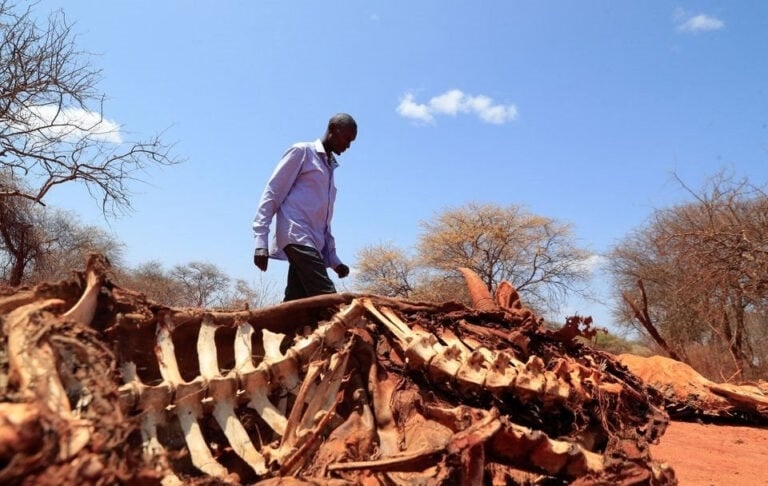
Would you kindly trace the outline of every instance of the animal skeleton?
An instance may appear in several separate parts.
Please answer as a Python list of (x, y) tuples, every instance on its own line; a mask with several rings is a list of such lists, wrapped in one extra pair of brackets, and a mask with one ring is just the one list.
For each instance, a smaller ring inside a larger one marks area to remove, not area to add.
[[(659, 439), (668, 421), (658, 396), (611, 357), (546, 330), (509, 290), (477, 311), (456, 303), (423, 303), (346, 293), (315, 297), (254, 310), (224, 311), (167, 308), (145, 300), (140, 294), (118, 287), (106, 278), (108, 267), (100, 257), (91, 258), (82, 279), (44, 285), (0, 299), (12, 384), (0, 405), (7, 418), (0, 422), (0, 483), (25, 476), (49, 479), (65, 473), (74, 479), (97, 478), (108, 483), (140, 478), (177, 485), (189, 480), (269, 484), (287, 476), (326, 483), (407, 484), (474, 484), (521, 481), (533, 474), (558, 478), (578, 484), (674, 484), (674, 471), (651, 460), (647, 445)], [(105, 371), (92, 377), (95, 354)], [(104, 437), (121, 429), (119, 444)], [(130, 456), (119, 462), (117, 449)]]

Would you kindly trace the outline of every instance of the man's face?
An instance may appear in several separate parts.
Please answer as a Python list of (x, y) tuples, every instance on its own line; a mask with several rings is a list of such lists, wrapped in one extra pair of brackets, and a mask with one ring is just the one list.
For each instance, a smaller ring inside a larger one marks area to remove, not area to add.
[(335, 154), (339, 155), (349, 148), (352, 142), (355, 140), (357, 133), (356, 127), (350, 126), (342, 126), (338, 127), (333, 127), (331, 131), (331, 149)]

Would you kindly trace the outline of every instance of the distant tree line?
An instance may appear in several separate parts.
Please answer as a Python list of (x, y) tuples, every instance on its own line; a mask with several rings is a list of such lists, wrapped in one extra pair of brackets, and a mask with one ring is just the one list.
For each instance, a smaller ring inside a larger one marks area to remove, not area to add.
[[(22, 199), (25, 211), (15, 214), (24, 215), (23, 225), (17, 223), (13, 225), (0, 224), (0, 233), (6, 233), (13, 229), (24, 235), (11, 240), (25, 242), (23, 266), (17, 265), (20, 246), (10, 249), (6, 245), (7, 238), (0, 238), (0, 282), (9, 286), (25, 285), (29, 286), (46, 281), (55, 281), (71, 277), (73, 271), (82, 269), (89, 253), (99, 253), (107, 257), (112, 266), (113, 278), (117, 284), (143, 293), (149, 299), (168, 306), (236, 309), (245, 306), (256, 307), (276, 303), (279, 299), (269, 281), (260, 280), (249, 283), (242, 279), (233, 279), (213, 263), (196, 261), (165, 268), (162, 262), (154, 261), (143, 263), (133, 268), (126, 265), (123, 260), (123, 244), (100, 227), (80, 224), (77, 214), (45, 207), (35, 206)], [(4, 223), (2, 211), (0, 213), (0, 223)]]

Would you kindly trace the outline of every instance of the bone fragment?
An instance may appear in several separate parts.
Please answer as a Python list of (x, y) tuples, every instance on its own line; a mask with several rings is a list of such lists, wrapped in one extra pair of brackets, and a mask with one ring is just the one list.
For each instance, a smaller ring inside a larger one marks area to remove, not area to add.
[[(345, 341), (346, 329), (357, 325), (365, 310), (361, 303), (354, 301), (350, 305), (335, 314), (328, 323), (322, 324), (311, 335), (301, 339), (284, 354), (279, 350), (285, 336), (262, 328), (263, 342), (265, 353), (264, 359), (254, 371), (241, 371), (241, 380), (250, 397), (249, 406), (257, 411), (269, 424), (271, 428), (283, 436), (287, 435), (285, 416), (288, 398), (284, 392), (276, 408), (268, 399), (269, 391), (276, 390), (296, 393), (300, 382), (299, 373), (301, 366), (307, 365), (324, 346), (334, 347)], [(243, 327), (236, 344), (236, 361), (242, 370), (250, 370), (246, 356), (246, 343), (250, 342), (249, 328)], [(264, 383), (269, 383), (269, 390), (264, 388)]]
[(34, 330), (41, 326), (36, 323), (53, 317), (45, 311), (52, 306), (64, 304), (62, 300), (52, 299), (23, 306), (10, 313), (7, 317), (6, 327), (8, 334), (8, 354), (10, 369), (19, 381), (19, 389), (27, 396), (31, 398), (44, 397), (46, 406), (51, 410), (60, 414), (70, 412), (70, 407), (67, 396), (56, 369), (56, 361), (53, 351), (48, 342), (33, 334)]
[(157, 389), (152, 390), (139, 380), (135, 363), (127, 361), (122, 368), (122, 376), (125, 384), (120, 390), (128, 388), (133, 391), (139, 399), (138, 407), (142, 412), (141, 422), (142, 450), (146, 461), (165, 456), (165, 451), (157, 436), (157, 426), (165, 421), (163, 410), (170, 402), (170, 393), (158, 394)]
[(86, 271), (86, 289), (76, 304), (61, 317), (64, 319), (69, 319), (74, 320), (85, 326), (90, 326), (96, 311), (98, 300), (98, 296), (102, 286), (104, 277), (105, 265), (109, 265), (103, 259), (103, 257), (92, 255), (88, 261)]
[(297, 394), (293, 409), (286, 423), (285, 432), (277, 449), (272, 455), (274, 460), (284, 465), (289, 461), (289, 458), (295, 454), (300, 442), (299, 429), (305, 414), (305, 406), (310, 390), (322, 371), (323, 361), (313, 361), (308, 367), (305, 377)]
[(436, 338), (433, 334), (420, 331), (413, 330), (392, 312), (386, 312), (386, 314), (378, 309), (370, 299), (364, 299), (363, 302), (364, 307), (392, 332), (404, 347), (409, 366), (416, 368), (426, 368), (438, 353), (442, 352), (445, 347), (438, 343)]
[(269, 385), (268, 380), (268, 371), (261, 369), (245, 373), (240, 376), (240, 380), (249, 398), (248, 407), (256, 411), (262, 418), (275, 432), (281, 436), (285, 434), (287, 419), (284, 415), (268, 398)]
[(399, 433), (392, 408), (392, 397), (397, 386), (397, 378), (390, 376), (384, 369), (378, 369), (375, 361), (369, 371), (369, 392), (373, 399), (373, 407), (379, 441), (379, 447), (380, 451), (383, 456), (392, 456), (399, 451)]
[(198, 335), (197, 346), (197, 352), (200, 374), (204, 380), (210, 380), (220, 375), (217, 358), (217, 353), (215, 340), (216, 326), (211, 320), (209, 315), (204, 315)]
[[(294, 407), (290, 416), (279, 448), (273, 456), (282, 463), (284, 470), (290, 464), (289, 469), (297, 467), (304, 462), (307, 458), (298, 457), (298, 451), (307, 449), (309, 441), (313, 441), (322, 430), (322, 426), (314, 422), (321, 415), (320, 423), (327, 422), (335, 412), (339, 397), (338, 391), (345, 373), (349, 355), (349, 347), (335, 354), (330, 358), (330, 366), (317, 386), (313, 387), (314, 382), (319, 378), (324, 364), (321, 360), (310, 363), (306, 376), (299, 390)], [(313, 392), (310, 397), (308, 391), (314, 388)]]
[(267, 370), (270, 376), (270, 382), (273, 387), (278, 386), (291, 393), (295, 393), (300, 381), (299, 374), (299, 368), (300, 364), (291, 353), (283, 354), (280, 350), (280, 344), (284, 338), (284, 335), (272, 332), (266, 329), (262, 329), (263, 344), (265, 351), (264, 359), (257, 368)]
[(179, 369), (175, 354), (175, 350), (170, 331), (174, 326), (169, 313), (165, 313), (158, 321), (156, 336), (156, 343), (155, 352), (158, 360), (159, 370), (163, 379), (174, 387), (184, 382)]
[(318, 446), (321, 439), (321, 431), (323, 431), (334, 416), (336, 408), (341, 402), (344, 393), (339, 393), (332, 407), (319, 418), (317, 426), (307, 434), (299, 448), (284, 462), (280, 470), (280, 475), (295, 475), (296, 471), (305, 464), (307, 460), (311, 457), (310, 451), (314, 451)]
[(34, 403), (18, 403), (0, 402), (0, 464), (8, 464), (15, 455), (36, 455), (43, 445), (45, 433), (40, 407)]
[(284, 334), (272, 332), (267, 329), (262, 329), (263, 340), (262, 340), (265, 353), (264, 360), (276, 361), (282, 358), (283, 354), (280, 350), (280, 346), (285, 336)]
[(323, 365), (323, 361), (315, 361), (310, 363), (301, 386), (297, 394), (295, 403), (288, 420), (285, 431), (285, 435), (282, 437), (280, 450), (281, 449), (285, 455), (285, 451), (292, 449), (297, 443), (299, 439), (297, 435), (305, 413), (305, 407), (311, 386), (320, 375)]
[(350, 351), (350, 346), (347, 346), (344, 350), (333, 354), (330, 359), (329, 368), (322, 380), (313, 392), (307, 405), (301, 425), (301, 427), (307, 429), (313, 426), (316, 415), (322, 411), (330, 410), (335, 402), (334, 398), (337, 394), (340, 388), (346, 372)]
[(589, 474), (598, 474), (604, 470), (603, 456), (587, 450), (575, 443), (550, 439), (545, 433), (515, 424), (503, 418), (503, 426), (494, 436), (488, 445), (487, 451), (508, 463), (522, 469), (534, 471), (541, 470), (563, 477), (577, 478)]
[(50, 308), (61, 305), (63, 301), (56, 299), (50, 299), (20, 307), (11, 312), (6, 318), (6, 329), (8, 333), (8, 354), (10, 374), (16, 376), (21, 393), (29, 399), (40, 399), (46, 408), (57, 415), (68, 424), (60, 429), (64, 436), (60, 442), (59, 458), (65, 460), (75, 455), (89, 442), (91, 435), (91, 426), (89, 421), (79, 419), (72, 412), (67, 395), (58, 373), (56, 356), (48, 340), (33, 333), (37, 330), (57, 325), (54, 316), (46, 311)]
[[(464, 430), (454, 433), (445, 443), (439, 444), (435, 447), (424, 447), (416, 451), (408, 452), (399, 452), (385, 456), (378, 460), (336, 463), (328, 466), (328, 471), (338, 471), (360, 469), (368, 469), (374, 471), (390, 471), (407, 470), (418, 464), (422, 464), (436, 461), (438, 457), (444, 453), (459, 455), (461, 451), (471, 449), (472, 454), (477, 454), (476, 446), (484, 444), (502, 427), (498, 417), (498, 411), (486, 415), (469, 426)], [(468, 465), (473, 466), (472, 470), (464, 470), (466, 474), (475, 479), (482, 476), (482, 468), (477, 470), (477, 462), (482, 458), (482, 454), (478, 457), (474, 457), (474, 464), (471, 460)], [(460, 414), (457, 410), (445, 410), (444, 415), (453, 415), (458, 418)], [(474, 481), (466, 481), (461, 484), (481, 484)]]
[(381, 458), (381, 459), (365, 461), (355, 461), (331, 464), (326, 468), (330, 471), (344, 471), (360, 469), (364, 469), (374, 471), (388, 471), (407, 470), (411, 468), (416, 464), (422, 463), (427, 459), (440, 454), (443, 449), (433, 449), (429, 448), (411, 452), (407, 452)]

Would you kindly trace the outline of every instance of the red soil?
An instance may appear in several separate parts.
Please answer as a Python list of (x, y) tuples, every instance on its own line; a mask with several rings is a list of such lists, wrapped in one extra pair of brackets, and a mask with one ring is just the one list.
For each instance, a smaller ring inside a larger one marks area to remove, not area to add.
[(674, 470), (680, 486), (745, 486), (768, 485), (768, 428), (760, 428), (681, 422), (671, 422), (659, 444), (651, 447), (652, 457), (657, 461), (669, 463)]

